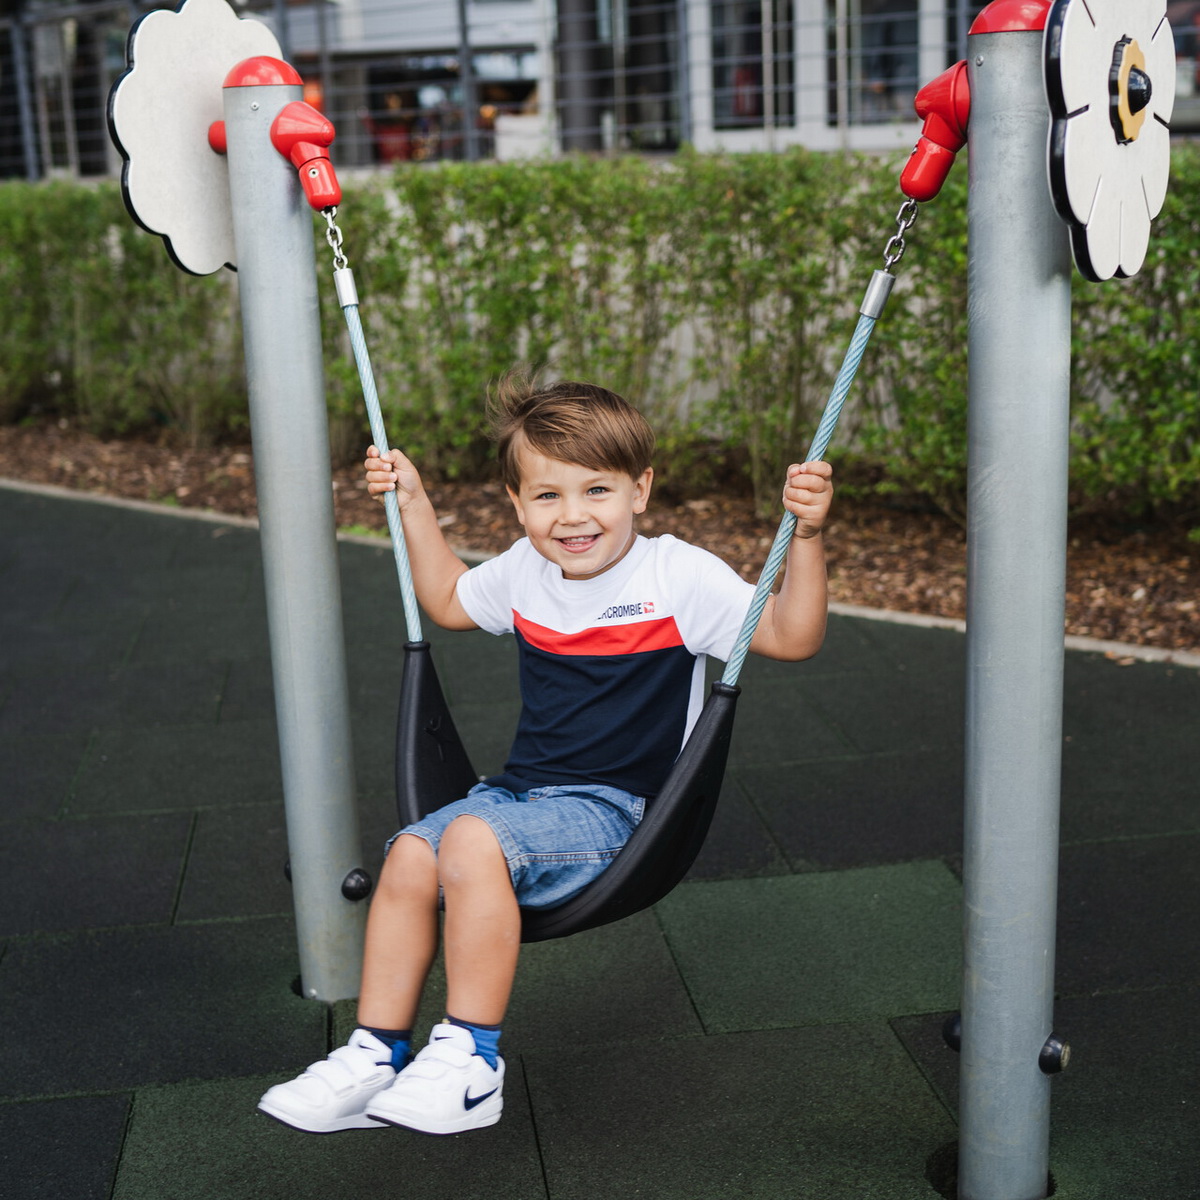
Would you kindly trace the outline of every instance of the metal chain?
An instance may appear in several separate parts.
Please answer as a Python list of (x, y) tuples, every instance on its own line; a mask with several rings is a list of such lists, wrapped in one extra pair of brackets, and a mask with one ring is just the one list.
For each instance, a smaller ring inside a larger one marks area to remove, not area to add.
[(898, 230), (889, 240), (884, 251), (885, 270), (890, 271), (902, 258), (906, 250), (905, 235), (914, 223), (918, 213), (918, 205), (916, 200), (910, 198), (902, 205), (897, 214), (896, 219)]
[(348, 260), (342, 249), (343, 243), (342, 232), (335, 222), (338, 209), (335, 205), (322, 210), (322, 214), (325, 218), (327, 223), (326, 240), (333, 252), (335, 270), (345, 269), (348, 265)]

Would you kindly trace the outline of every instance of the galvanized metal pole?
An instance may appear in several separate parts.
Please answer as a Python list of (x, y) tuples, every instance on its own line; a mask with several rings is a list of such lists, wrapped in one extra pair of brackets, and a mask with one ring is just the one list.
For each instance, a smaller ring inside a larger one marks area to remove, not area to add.
[(459, 69), (463, 139), (463, 156), (466, 161), (476, 161), (480, 158), (478, 129), (477, 124), (479, 106), (476, 94), (473, 53), (471, 44), (467, 0), (457, 0), (457, 14), (459, 41)]
[(676, 48), (679, 126), (679, 141), (681, 145), (690, 145), (693, 140), (690, 58), (689, 53), (690, 24), (688, 13), (688, 0), (677, 0), (676, 11)]
[(1040, 29), (981, 31), (982, 17), (967, 40), (971, 102), (969, 137), (969, 456), (964, 941), (959, 1180), (959, 1200), (1041, 1200), (1048, 1190), (1050, 1080), (1039, 1067), (1039, 1054), (1052, 1034), (1061, 750), (1070, 342), (1070, 261), (1068, 233), (1052, 207), (1045, 166), (1049, 115), (1043, 84)]
[(274, 31), (277, 37), (283, 59), (290, 60), (291, 51), (290, 38), (290, 25), (287, 0), (273, 0)]
[(557, 0), (557, 35), (558, 67), (556, 88), (559, 110), (561, 147), (563, 152), (603, 150), (600, 113), (601, 93), (597, 60), (598, 32), (596, 0)]
[(360, 852), (320, 337), (312, 217), (293, 166), (270, 144), (270, 124), (285, 103), (302, 98), (299, 84), (225, 87), (225, 116), (231, 197), (243, 324), (275, 694), (302, 983), (305, 996), (329, 1001), (358, 995), (365, 916), (364, 906), (342, 894), (343, 882), (358, 868)]
[(26, 178), (30, 181), (37, 181), (41, 175), (39, 163), (38, 141), (34, 126), (34, 105), (31, 92), (26, 33), (28, 27), (23, 13), (18, 13), (9, 24), (14, 70), (14, 78), (18, 101), (18, 108)]

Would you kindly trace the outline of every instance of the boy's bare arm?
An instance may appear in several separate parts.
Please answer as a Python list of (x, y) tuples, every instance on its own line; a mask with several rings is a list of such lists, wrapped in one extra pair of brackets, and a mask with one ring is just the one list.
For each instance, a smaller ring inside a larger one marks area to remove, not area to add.
[(458, 600), (456, 586), (458, 579), (468, 569), (449, 546), (438, 523), (436, 512), (412, 463), (399, 450), (391, 450), (383, 458), (373, 444), (368, 450), (364, 465), (370, 494), (380, 500), (387, 491), (396, 491), (415, 590), (419, 603), (435, 624), (451, 630), (464, 630), (477, 628)]
[(824, 638), (828, 606), (825, 556), (821, 533), (832, 499), (831, 467), (822, 461), (789, 467), (784, 493), (784, 506), (797, 516), (796, 525), (789, 547), (780, 592), (769, 597), (750, 646), (752, 652), (771, 658), (793, 661), (809, 658), (819, 650)]

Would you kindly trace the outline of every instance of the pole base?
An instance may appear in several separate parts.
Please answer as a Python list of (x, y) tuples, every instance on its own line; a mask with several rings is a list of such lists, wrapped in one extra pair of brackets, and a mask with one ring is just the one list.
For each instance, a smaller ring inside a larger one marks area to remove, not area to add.
[[(959, 1200), (958, 1185), (958, 1164), (959, 1150), (957, 1142), (950, 1142), (936, 1150), (926, 1161), (925, 1177), (933, 1192), (947, 1200)], [(1043, 1195), (1050, 1198), (1056, 1194), (1056, 1185), (1053, 1174), (1049, 1173), (1047, 1180), (1047, 1189)]]

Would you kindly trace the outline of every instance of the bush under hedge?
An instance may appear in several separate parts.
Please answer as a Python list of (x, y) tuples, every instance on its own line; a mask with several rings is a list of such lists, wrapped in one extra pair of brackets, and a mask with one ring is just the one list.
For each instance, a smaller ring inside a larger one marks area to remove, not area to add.
[[(451, 476), (479, 471), (488, 455), (481, 399), (489, 381), (518, 359), (547, 365), (551, 372), (602, 381), (640, 403), (659, 430), (666, 470), (681, 490), (703, 488), (736, 472), (770, 508), (786, 461), (802, 457), (900, 204), (897, 159), (794, 151), (772, 155), (679, 155), (666, 162), (629, 158), (416, 166), (348, 183), (338, 220), (358, 283), (390, 430), (426, 468)], [(196, 443), (244, 436), (248, 424), (234, 274), (193, 278), (172, 265), (159, 240), (133, 225), (114, 185), (0, 184), (0, 422), (62, 414), (103, 435), (165, 426)], [(1200, 272), (1200, 230), (1190, 198), (1200, 192), (1200, 153), (1186, 145), (1174, 154), (1172, 184), (1142, 272), (1132, 280), (1075, 285), (1072, 490), (1079, 507), (1194, 518), (1200, 491), (1200, 325), (1193, 302)], [(966, 173), (960, 168), (911, 230), (896, 289), (856, 384), (837, 440), (874, 488), (926, 495), (951, 513), (962, 510), (966, 465)], [(357, 384), (319, 241), (328, 399), (335, 452), (356, 456), (366, 436)]]

